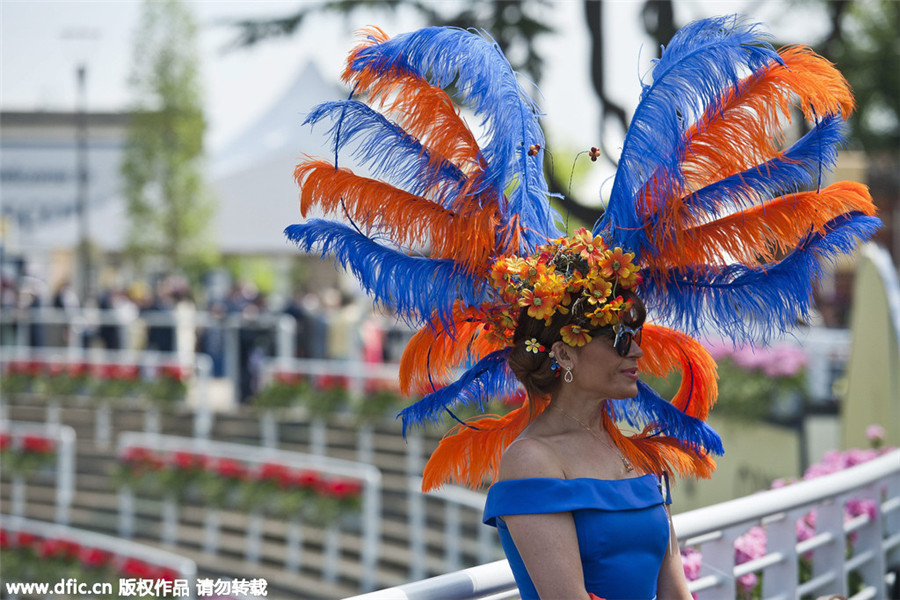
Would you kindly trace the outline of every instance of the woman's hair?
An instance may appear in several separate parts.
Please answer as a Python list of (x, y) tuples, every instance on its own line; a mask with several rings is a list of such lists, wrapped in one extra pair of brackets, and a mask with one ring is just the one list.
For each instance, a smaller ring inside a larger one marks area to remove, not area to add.
[[(575, 324), (590, 330), (592, 336), (605, 336), (612, 337), (614, 333), (612, 327), (591, 328), (589, 319), (585, 317), (584, 298), (578, 298), (572, 305), (568, 314), (555, 312), (548, 326), (543, 319), (538, 319), (528, 316), (526, 308), (521, 310), (513, 341), (514, 345), (508, 359), (509, 366), (531, 399), (552, 394), (560, 385), (559, 370), (551, 369), (552, 361), (549, 353), (553, 343), (561, 340), (560, 330), (568, 324)], [(621, 315), (621, 322), (630, 327), (637, 327), (643, 324), (646, 317), (646, 309), (642, 301), (630, 291), (623, 290), (617, 293), (625, 299), (634, 301), (631, 310)], [(544, 347), (544, 351), (535, 353), (526, 349), (526, 341), (535, 339)]]

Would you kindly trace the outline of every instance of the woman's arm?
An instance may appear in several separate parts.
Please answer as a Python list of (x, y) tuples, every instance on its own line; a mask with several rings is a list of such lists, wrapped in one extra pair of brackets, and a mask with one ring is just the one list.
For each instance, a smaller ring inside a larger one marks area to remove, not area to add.
[[(555, 599), (588, 600), (588, 594), (585, 590), (576, 530), (571, 512), (538, 514), (510, 515), (502, 517), (507, 526), (538, 593), (542, 599)], [(530, 438), (520, 438), (507, 449), (501, 462), (499, 479), (507, 480), (536, 477), (564, 478), (565, 474), (554, 453), (547, 444), (539, 440)]]
[(558, 599), (563, 598), (575, 600), (587, 599), (574, 521), (571, 512), (528, 515), (518, 515), (503, 517), (512, 537), (538, 593), (542, 599)]
[(657, 595), (660, 600), (692, 600), (684, 573), (681, 556), (671, 519), (669, 519), (669, 530), (670, 542), (660, 569), (657, 585)]

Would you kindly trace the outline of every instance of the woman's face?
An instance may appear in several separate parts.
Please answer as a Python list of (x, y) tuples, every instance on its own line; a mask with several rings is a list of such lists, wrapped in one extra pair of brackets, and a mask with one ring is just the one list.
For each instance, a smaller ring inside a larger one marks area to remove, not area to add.
[(572, 361), (573, 383), (563, 385), (573, 385), (600, 397), (612, 399), (620, 399), (634, 397), (638, 392), (638, 374), (637, 361), (643, 354), (638, 343), (633, 340), (625, 357), (620, 356), (613, 347), (613, 337), (605, 335), (595, 335), (590, 343), (578, 348), (568, 348), (572, 351)]

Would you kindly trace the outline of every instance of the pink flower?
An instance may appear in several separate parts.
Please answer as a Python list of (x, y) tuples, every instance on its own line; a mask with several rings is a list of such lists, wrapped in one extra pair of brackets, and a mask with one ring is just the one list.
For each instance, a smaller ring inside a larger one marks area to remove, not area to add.
[(850, 499), (845, 506), (845, 514), (848, 519), (856, 517), (864, 514), (867, 515), (870, 520), (874, 520), (878, 513), (878, 507), (872, 500), (862, 499)]
[(749, 573), (737, 578), (738, 583), (744, 591), (748, 593), (751, 592), (758, 582), (758, 576), (754, 573)]
[(765, 355), (766, 361), (762, 368), (764, 373), (770, 377), (790, 377), (798, 375), (806, 366), (808, 362), (808, 358), (805, 352), (801, 349), (794, 346), (786, 345), (782, 345), (773, 348)]
[(881, 425), (873, 424), (866, 428), (865, 433), (867, 438), (876, 448), (884, 442), (885, 430)]
[(812, 510), (801, 518), (797, 520), (795, 527), (797, 539), (799, 541), (804, 541), (810, 539), (815, 535), (816, 531), (817, 514), (816, 510)]
[[(735, 542), (735, 564), (741, 564), (761, 557), (766, 554), (766, 546), (767, 538), (765, 530), (760, 525), (752, 528), (746, 533), (738, 538)], [(754, 573), (750, 573), (738, 578), (738, 583), (744, 590), (748, 592), (754, 588), (758, 581), (758, 576)]]
[(758, 525), (749, 530), (735, 541), (735, 561), (737, 565), (764, 556), (766, 552), (766, 534), (764, 529)]
[(689, 547), (681, 549), (681, 555), (685, 576), (688, 581), (692, 581), (699, 578), (702, 564), (702, 554), (694, 548)]

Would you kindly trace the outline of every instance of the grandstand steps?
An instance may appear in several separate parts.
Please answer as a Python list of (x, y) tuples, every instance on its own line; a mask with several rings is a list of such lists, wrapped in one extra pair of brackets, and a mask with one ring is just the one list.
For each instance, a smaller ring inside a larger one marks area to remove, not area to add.
[[(249, 564), (245, 560), (247, 514), (235, 511), (221, 511), (218, 553), (213, 557), (202, 550), (204, 506), (187, 504), (179, 508), (178, 546), (165, 548), (184, 554), (197, 562), (201, 577), (221, 577), (266, 578), (275, 597), (336, 598), (357, 593), (361, 567), (359, 558), (362, 544), (361, 534), (352, 528), (341, 532), (339, 575), (334, 585), (323, 582), (321, 573), (325, 532), (321, 527), (303, 526), (303, 569), (295, 574), (284, 568), (285, 526), (283, 519), (264, 517), (260, 564)], [(60, 406), (59, 421), (74, 428), (77, 435), (76, 492), (71, 511), (70, 525), (116, 535), (118, 497), (112, 477), (116, 467), (115, 440), (121, 431), (143, 431), (146, 411), (141, 407), (117, 405), (111, 409), (111, 444), (106, 448), (94, 442), (95, 411), (87, 406)], [(377, 423), (372, 434), (372, 462), (382, 471), (382, 534), (377, 586), (382, 587), (408, 582), (412, 556), (407, 511), (407, 447), (396, 422)], [(261, 443), (259, 417), (251, 408), (241, 407), (234, 413), (216, 413), (210, 437), (218, 441), (256, 445)], [(428, 576), (444, 572), (444, 511), (438, 502), (426, 501), (426, 567)], [(347, 415), (337, 415), (328, 423), (326, 455), (347, 460), (358, 460), (356, 423)], [(28, 482), (26, 516), (51, 522), (55, 515), (53, 483), (45, 480)], [(298, 414), (287, 414), (279, 425), (279, 449), (310, 452), (310, 427)], [(135, 540), (164, 548), (159, 539), (160, 508), (157, 500), (139, 499)], [(183, 409), (160, 414), (160, 433), (190, 437), (193, 433), (193, 413)], [(463, 567), (478, 562), (477, 519), (466, 520), (459, 541)], [(9, 404), (7, 414), (14, 421), (43, 422), (47, 417), (47, 407), (34, 402)], [(423, 461), (439, 439), (433, 435), (423, 438)], [(0, 504), (9, 506), (9, 485), (1, 485)]]

